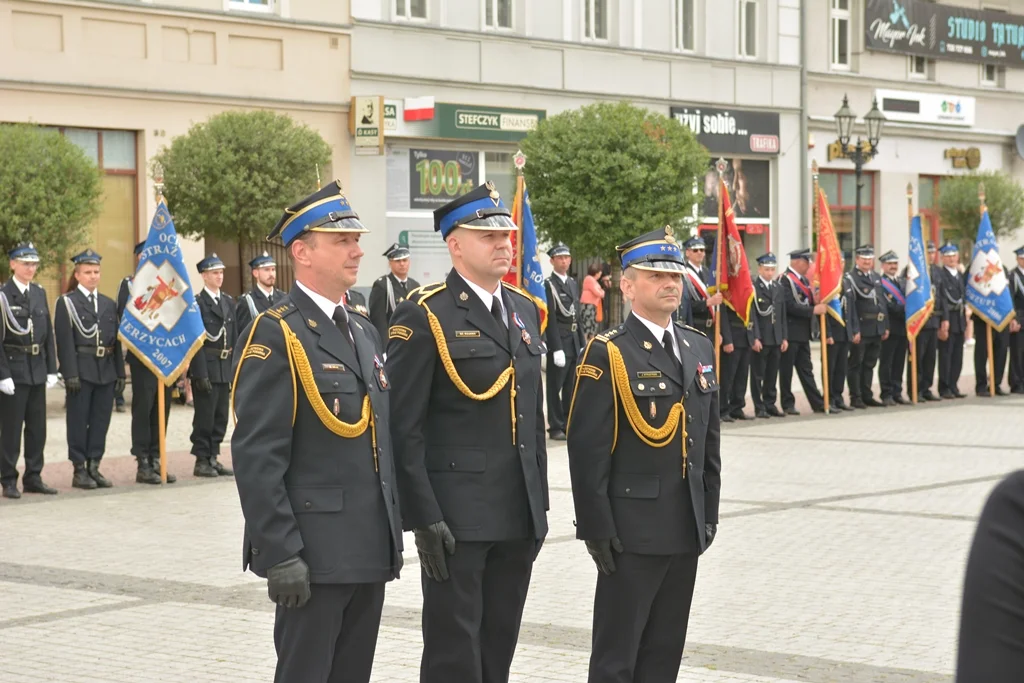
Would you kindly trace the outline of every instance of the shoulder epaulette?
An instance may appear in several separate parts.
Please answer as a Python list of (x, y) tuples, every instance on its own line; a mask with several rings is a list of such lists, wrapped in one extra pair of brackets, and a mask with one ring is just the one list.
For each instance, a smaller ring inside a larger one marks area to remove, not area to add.
[(616, 328), (610, 329), (600, 334), (596, 335), (594, 339), (604, 342), (608, 341), (622, 332), (623, 328), (622, 326)]
[(376, 282), (380, 282), (385, 280), (387, 276), (385, 275), (381, 275), (376, 281)]
[(504, 281), (501, 281), (501, 284), (507, 289), (518, 294), (523, 297), (528, 299), (532, 301), (532, 299), (527, 292), (520, 288)]
[(706, 333), (696, 328), (686, 324), (677, 321), (676, 324), (681, 327), (685, 329), (699, 334), (702, 336), (707, 337)]
[(421, 286), (413, 290), (408, 295), (406, 299), (414, 303), (420, 304), (432, 296), (445, 289), (447, 285), (443, 283), (433, 283)]
[(369, 322), (370, 320), (367, 313), (365, 313), (351, 306), (346, 305), (346, 309), (351, 313), (353, 313), (365, 319)]
[(289, 315), (298, 309), (290, 300), (289, 302), (275, 306), (266, 310), (264, 313), (274, 318), (279, 320)]

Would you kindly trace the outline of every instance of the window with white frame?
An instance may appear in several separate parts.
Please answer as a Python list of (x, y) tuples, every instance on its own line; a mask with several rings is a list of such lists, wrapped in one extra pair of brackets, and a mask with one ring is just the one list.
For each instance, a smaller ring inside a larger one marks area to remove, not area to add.
[(985, 86), (998, 87), (1001, 81), (1002, 70), (999, 65), (990, 63), (981, 64), (981, 84)]
[(693, 51), (695, 47), (695, 0), (674, 0), (674, 49), (678, 51)]
[(831, 0), (831, 39), (832, 49), (831, 64), (834, 69), (850, 69), (851, 4), (853, 0)]
[(273, 12), (273, 0), (228, 0), (227, 7), (230, 10), (241, 10), (257, 12)]
[(759, 0), (739, 0), (738, 4), (739, 16), (738, 24), (739, 28), (738, 53), (741, 58), (756, 59), (758, 50), (758, 20)]
[(485, 7), (485, 27), (492, 29), (505, 29), (509, 30), (513, 28), (513, 0), (483, 0)]
[(924, 80), (929, 78), (929, 61), (926, 57), (915, 55), (908, 57), (908, 73), (910, 78)]
[(584, 39), (591, 40), (607, 40), (609, 35), (608, 26), (608, 0), (582, 0), (583, 4), (584, 24)]
[(427, 20), (427, 0), (394, 0), (394, 15), (396, 19), (413, 20)]

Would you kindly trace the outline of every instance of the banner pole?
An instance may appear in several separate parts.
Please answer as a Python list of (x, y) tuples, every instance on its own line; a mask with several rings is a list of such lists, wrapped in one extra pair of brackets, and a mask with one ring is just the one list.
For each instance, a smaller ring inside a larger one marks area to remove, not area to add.
[[(915, 406), (918, 402), (918, 371), (917, 360), (916, 337), (908, 334), (908, 342), (910, 347), (911, 367), (911, 389), (910, 393), (912, 402)], [(908, 230), (912, 230), (913, 212), (913, 184), (908, 182), (907, 187), (907, 200)], [(906, 305), (904, 315), (906, 322)]]
[(157, 397), (158, 417), (159, 455), (160, 465), (160, 475), (162, 484), (167, 484), (167, 478), (166, 433), (165, 404), (165, 386), (158, 376), (156, 377), (158, 398)]
[[(985, 321), (986, 342), (988, 365), (988, 375), (989, 393), (990, 397), (995, 397), (995, 388), (993, 338), (994, 327), (987, 321)], [(980, 212), (982, 216), (987, 212), (985, 188), (983, 182), (979, 184), (979, 192)], [(981, 316), (974, 316), (976, 323)], [(974, 330), (977, 332), (977, 323)]]
[(519, 226), (517, 226), (517, 262), (516, 287), (523, 288), (523, 234), (522, 227), (525, 210), (525, 206), (524, 177), (521, 171), (517, 177), (517, 194), (520, 199), (519, 216)]
[[(715, 273), (716, 293), (722, 293), (721, 272), (720, 265), (723, 257), (722, 248), (725, 225), (723, 207), (723, 194), (724, 182), (723, 178), (724, 166), (720, 164), (717, 169), (719, 177), (718, 216), (718, 230), (716, 236), (716, 253)], [(722, 343), (721, 332), (721, 308), (717, 306), (713, 313), (715, 322), (714, 331), (715, 364), (716, 374), (716, 380), (721, 383), (721, 347)]]
[[(824, 410), (827, 415), (831, 412), (830, 389), (830, 381), (828, 367), (827, 328), (826, 313), (819, 315), (821, 356), (822, 362), (822, 378)], [(819, 175), (817, 161), (813, 160), (811, 165), (812, 181), (812, 204), (811, 211), (812, 223), (811, 236), (817, 234), (820, 246), (820, 212), (818, 207), (819, 197)], [(820, 270), (819, 272), (819, 293), (820, 291)]]

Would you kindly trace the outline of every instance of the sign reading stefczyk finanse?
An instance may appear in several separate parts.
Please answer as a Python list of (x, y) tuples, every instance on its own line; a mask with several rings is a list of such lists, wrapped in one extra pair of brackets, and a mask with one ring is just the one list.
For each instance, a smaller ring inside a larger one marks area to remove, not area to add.
[(403, 115), (403, 101), (387, 99), (384, 108), (384, 134), (388, 137), (435, 138), (441, 139), (504, 142), (518, 142), (546, 118), (546, 110), (540, 110), (456, 104), (439, 102), (434, 105), (433, 117), (427, 120), (405, 121)]

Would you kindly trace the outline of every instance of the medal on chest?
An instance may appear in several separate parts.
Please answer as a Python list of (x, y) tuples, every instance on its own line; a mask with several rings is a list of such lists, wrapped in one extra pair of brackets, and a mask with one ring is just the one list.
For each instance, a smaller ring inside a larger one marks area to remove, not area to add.
[(375, 353), (374, 358), (374, 364), (377, 375), (377, 380), (381, 390), (385, 390), (388, 388), (389, 384), (385, 371), (383, 362)]
[(527, 330), (525, 325), (518, 313), (514, 311), (513, 318), (516, 325), (521, 331), (521, 335), (524, 342), (529, 345), (531, 342), (531, 336)]

